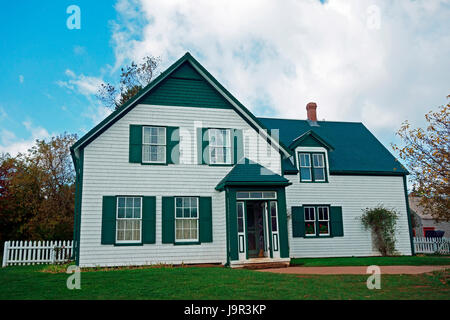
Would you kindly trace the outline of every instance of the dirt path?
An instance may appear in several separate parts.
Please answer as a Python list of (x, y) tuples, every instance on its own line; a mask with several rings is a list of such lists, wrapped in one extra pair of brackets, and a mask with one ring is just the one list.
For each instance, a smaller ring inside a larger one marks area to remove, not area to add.
[[(268, 272), (288, 274), (315, 274), (320, 275), (343, 274), (367, 274), (367, 266), (341, 266), (337, 267), (297, 267), (279, 268), (256, 270), (262, 272)], [(380, 266), (381, 270), (381, 274), (418, 274), (431, 272), (441, 270), (450, 269), (449, 265), (445, 266)]]

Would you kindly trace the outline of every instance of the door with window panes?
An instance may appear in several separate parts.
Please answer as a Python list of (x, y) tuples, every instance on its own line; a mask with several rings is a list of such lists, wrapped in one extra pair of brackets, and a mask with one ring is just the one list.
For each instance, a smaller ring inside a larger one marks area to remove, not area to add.
[[(261, 192), (252, 192), (242, 191), (236, 193), (237, 203), (236, 201), (237, 217), (237, 235), (239, 258), (240, 261), (250, 258), (260, 257), (259, 251), (264, 250), (264, 257), (280, 258), (280, 244), (279, 233), (278, 212), (277, 193), (273, 191)], [(257, 228), (258, 223), (263, 223)]]

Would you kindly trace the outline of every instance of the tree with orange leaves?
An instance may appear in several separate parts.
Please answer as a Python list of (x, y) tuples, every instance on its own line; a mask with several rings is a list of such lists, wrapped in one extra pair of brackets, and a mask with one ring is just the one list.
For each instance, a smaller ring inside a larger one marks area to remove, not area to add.
[(425, 129), (421, 128), (412, 128), (408, 121), (405, 121), (396, 134), (403, 140), (403, 146), (392, 145), (393, 148), (404, 161), (411, 174), (410, 180), (413, 182), (413, 189), (420, 198), (420, 205), (424, 208), (424, 213), (429, 214), (436, 220), (446, 221), (450, 221), (450, 188), (449, 184), (450, 166), (450, 103), (439, 107), (437, 111), (431, 111), (425, 115), (427, 126)]

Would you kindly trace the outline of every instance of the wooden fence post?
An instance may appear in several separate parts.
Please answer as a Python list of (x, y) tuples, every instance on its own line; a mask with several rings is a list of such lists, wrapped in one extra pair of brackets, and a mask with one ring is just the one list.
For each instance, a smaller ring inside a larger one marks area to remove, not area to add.
[(51, 244), (51, 263), (54, 264), (55, 264), (56, 260), (56, 245), (51, 242), (52, 246)]
[(3, 254), (2, 267), (6, 267), (7, 266), (8, 258), (9, 241), (5, 241), (4, 244), (4, 250)]

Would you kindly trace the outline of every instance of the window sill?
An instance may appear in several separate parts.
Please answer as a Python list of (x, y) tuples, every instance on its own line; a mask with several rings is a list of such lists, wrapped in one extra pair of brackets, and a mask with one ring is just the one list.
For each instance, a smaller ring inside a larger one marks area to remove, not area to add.
[(139, 242), (135, 243), (115, 243), (114, 246), (143, 246), (143, 243), (142, 242)]
[(300, 180), (300, 183), (328, 183), (328, 181), (304, 181)]
[(187, 241), (183, 242), (181, 241), (179, 242), (174, 242), (174, 245), (199, 245), (202, 243), (198, 241), (193, 241), (191, 242)]
[(311, 238), (331, 238), (334, 236), (328, 235), (308, 235), (310, 236), (305, 236), (302, 238), (308, 238), (306, 239)]
[(223, 167), (229, 166), (233, 166), (234, 165), (233, 163), (225, 164), (215, 164), (209, 163), (211, 164), (207, 164), (210, 166)]
[(169, 165), (166, 163), (159, 163), (145, 162), (141, 162), (141, 165), (154, 165), (165, 166)]

